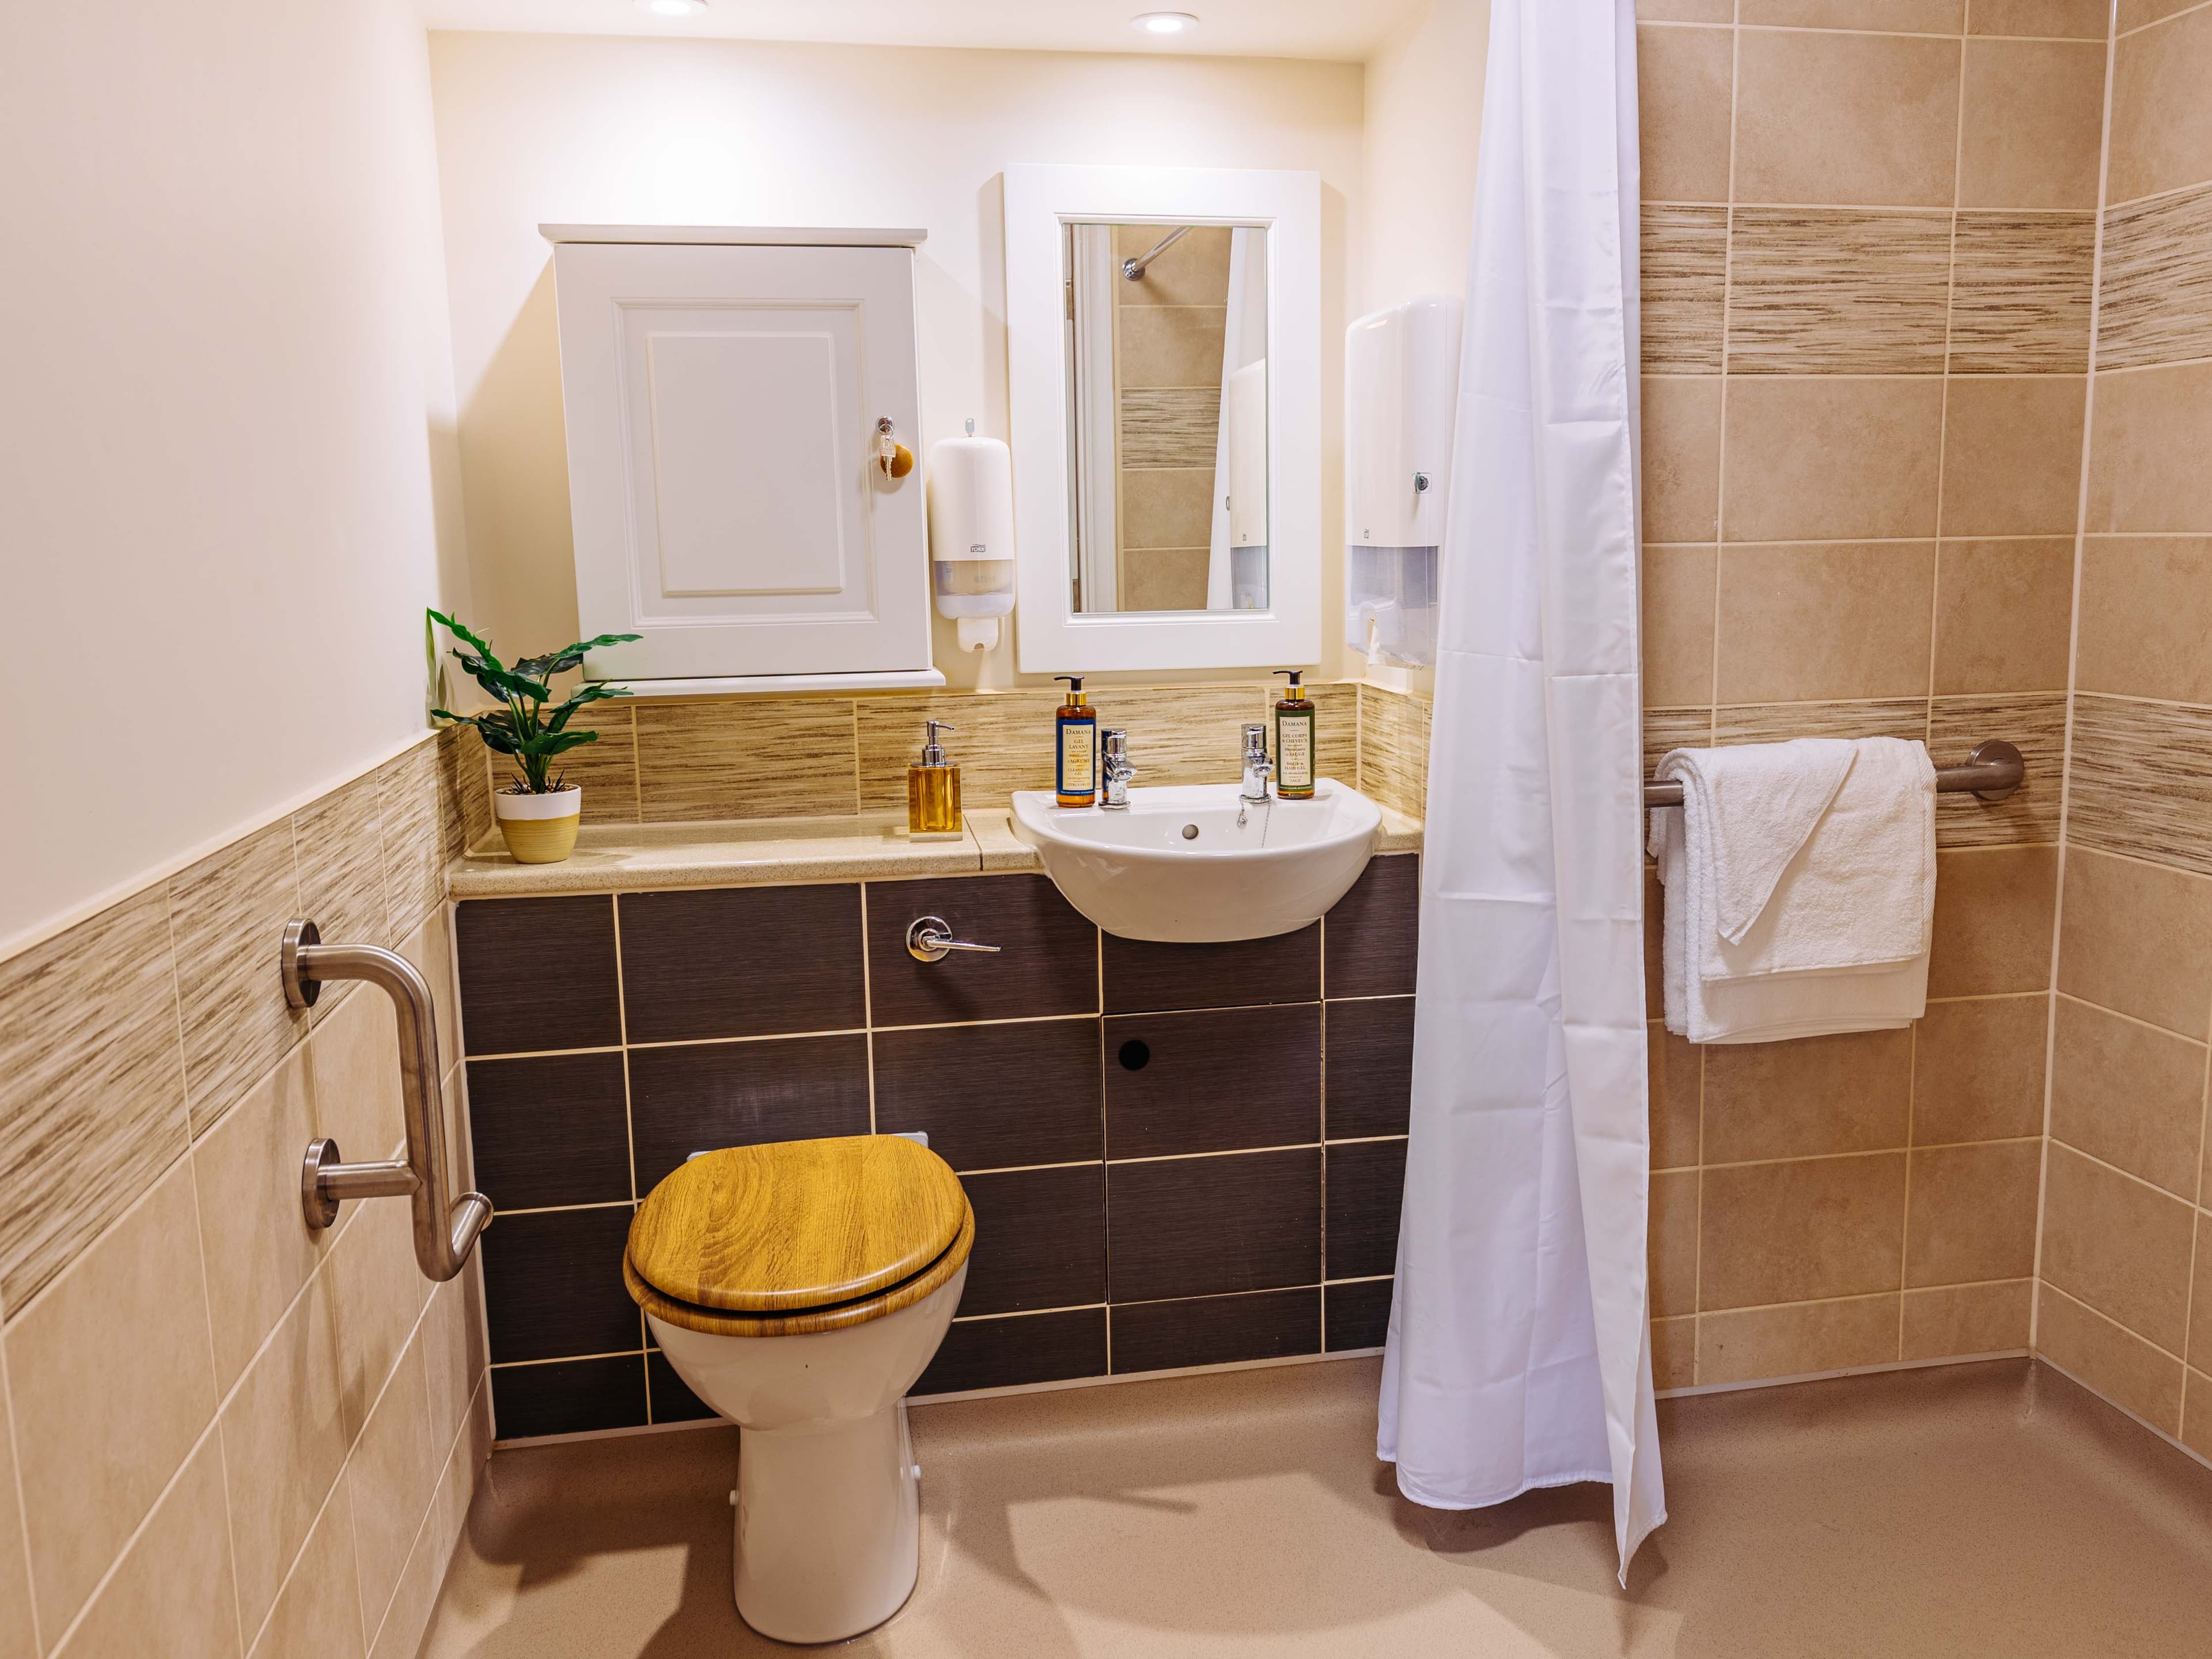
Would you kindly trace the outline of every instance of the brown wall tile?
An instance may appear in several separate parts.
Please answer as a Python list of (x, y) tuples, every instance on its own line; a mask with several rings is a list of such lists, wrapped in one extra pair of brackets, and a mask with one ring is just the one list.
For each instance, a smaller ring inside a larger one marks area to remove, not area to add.
[(1409, 1122), (1414, 1003), (1411, 996), (1334, 1001), (1324, 1006), (1325, 1030), (1324, 1133), (1331, 1139), (1406, 1133)]
[(1717, 535), (1721, 441), (1722, 381), (1716, 376), (1650, 376), (1642, 380), (1644, 531), (1646, 542), (1706, 542)]
[(1139, 469), (1125, 463), (1118, 481), (1117, 501), (1123, 549), (1207, 547), (1211, 539), (1213, 474), (1212, 467)]
[(498, 838), (491, 799), (492, 784), (489, 753), (474, 731), (448, 727), (441, 732), (440, 743), (450, 758), (461, 823), (461, 850), (465, 852), (491, 843)]
[[(336, 789), (293, 814), (291, 824), (302, 914), (316, 921), (322, 938), (335, 942), (361, 942), (389, 947), (395, 944), (386, 899), (377, 783), (373, 773)], [(322, 1000), (327, 1002), (345, 986), (328, 987)]]
[(2039, 1297), (2036, 1351), (2084, 1385), (2171, 1434), (2179, 1428), (2183, 1364), (2119, 1325), (2045, 1284)]
[(1332, 1352), (1382, 1346), (1386, 1341), (1394, 1286), (1391, 1279), (1374, 1279), (1326, 1285), (1322, 1291), (1324, 1312), (1324, 1348)]
[(876, 1127), (879, 1133), (927, 1132), (933, 1149), (957, 1171), (1103, 1159), (1100, 1025), (1096, 1019), (1054, 1019), (876, 1032), (872, 1041)]
[(1937, 550), (1932, 542), (1759, 545), (1729, 544), (1720, 558), (1717, 691), (1721, 703), (1739, 704), (1917, 696), (1928, 694), (1930, 621)]
[[(1098, 1012), (1097, 931), (1042, 875), (1016, 874), (866, 884), (871, 1023), (882, 1026)], [(905, 937), (914, 920), (933, 915), (945, 919), (960, 939), (1000, 945), (999, 954), (955, 953), (933, 964), (916, 962), (906, 950)]]
[(1912, 1080), (1912, 1032), (1896, 1030), (1760, 1043), (1714, 1045), (1706, 1056), (1704, 1085), (1704, 1160), (1711, 1164), (1885, 1150), (1906, 1146)]
[(1643, 558), (1642, 602), (1644, 697), (1647, 706), (1670, 706), (1694, 702), (1711, 695), (1717, 549), (1709, 545), (1646, 546)]
[(2089, 447), (2087, 530), (2091, 532), (2155, 532), (2202, 533), (2212, 529), (2212, 471), (2201, 459), (2212, 447), (2212, 363), (2192, 364), (2100, 374), (2096, 378), (2094, 423)]
[(1906, 1224), (1905, 1284), (1911, 1287), (2025, 1279), (2035, 1271), (2037, 1228), (2043, 1146), (2039, 1139), (1915, 1151), (1911, 1157), (1910, 1198)]
[(2180, 15), (2160, 27), (2124, 36), (2115, 44), (2106, 201), (2114, 204), (2212, 179), (2212, 103), (2203, 93), (2212, 82), (2212, 14), (2200, 9)]
[(1221, 1294), (1316, 1283), (1321, 1277), (1321, 1150), (1316, 1148), (1121, 1164), (1109, 1166), (1108, 1211), (1112, 1297), (1117, 1302)]
[(844, 815), (858, 811), (855, 707), (845, 699), (763, 698), (738, 702), (641, 707), (635, 710), (642, 816), (646, 823)]
[(1666, 1032), (1662, 1024), (1653, 1021), (1648, 1030), (1647, 1042), (1651, 1167), (1656, 1170), (1690, 1167), (1701, 1162), (1702, 1075), (1705, 1048)]
[(1320, 1352), (1322, 1291), (1310, 1288), (1115, 1305), (1111, 1310), (1113, 1371), (1116, 1375), (1274, 1358)]
[(1729, 23), (1734, 21), (1735, 0), (1636, 0), (1635, 14), (1638, 21), (1652, 21), (1713, 23)]
[(1213, 307), (1125, 307), (1118, 317), (1115, 334), (1121, 384), (1127, 388), (1204, 385), (1194, 378), (1221, 362), (1225, 311)]
[(1734, 212), (1727, 315), (1729, 373), (1900, 374), (1942, 373), (1951, 279), (1951, 215), (1872, 210), (1739, 207)]
[(1936, 800), (1939, 848), (2054, 843), (2058, 840), (2067, 724), (2067, 699), (2062, 692), (2050, 694), (1982, 697), (1936, 697), (1930, 703), (1929, 747), (1939, 766), (1962, 762), (1983, 739), (2002, 737), (2020, 750), (2026, 769), (2025, 781), (2001, 802), (1984, 802), (1967, 792), (1939, 793)]
[(1948, 364), (1952, 374), (2082, 373), (2087, 370), (2096, 222), (2093, 214), (1972, 212), (1956, 216)]
[(976, 1214), (976, 1234), (961, 1309), (972, 1315), (1091, 1304), (1106, 1299), (1108, 1264), (1105, 1244), (1105, 1165), (1089, 1164), (1060, 1168), (1023, 1170), (970, 1176), (963, 1182)]
[(2056, 893), (2057, 848), (2035, 847), (1940, 852), (1929, 994), (1933, 998), (2039, 991), (2048, 987)]
[(1967, 32), (1978, 35), (2008, 35), (2104, 40), (2108, 33), (2110, 14), (2109, 0), (1972, 0)]
[(1960, 58), (1955, 42), (1884, 35), (1746, 31), (1740, 39), (1734, 191), (1739, 202), (1796, 204), (1950, 207), (1953, 204)]
[(1923, 33), (1960, 33), (1964, 27), (1966, 0), (1741, 0), (1737, 21), (1746, 24)]
[(1322, 1009), (1317, 1003), (1122, 1016), (1106, 1019), (1103, 1049), (1107, 1154), (1115, 1158), (1162, 1157), (1300, 1144), (1318, 1140), (1322, 1134)]
[(1980, 39), (1967, 41), (1965, 59), (1965, 103), (1960, 136), (1959, 204), (1966, 208), (2091, 209), (2097, 205), (2099, 165), (2103, 123), (2105, 48), (2101, 44)]
[(1700, 1386), (1800, 1376), (1891, 1363), (1899, 1357), (1899, 1300), (1892, 1294), (1747, 1310), (1742, 1312), (1701, 1315), (1698, 1322), (1698, 1376)]
[(2191, 9), (2199, 0), (2117, 0), (2113, 26), (2118, 33), (2126, 33), (2160, 20)]
[(1358, 879), (1323, 919), (1322, 981), (1325, 994), (1332, 999), (1409, 994), (1414, 991), (1419, 927), (1420, 861), (1418, 854), (1389, 854), (1371, 859)]
[(2208, 1013), (2212, 1012), (2212, 878), (2074, 846), (2068, 848), (2058, 963), (2058, 988), (2067, 993), (2199, 1040), (2208, 1036)]
[(2047, 1160), (2041, 1265), (2041, 1278), (2172, 1353), (2179, 1352), (2185, 1339), (2193, 1231), (2193, 1212), (2189, 1205), (2052, 1142)]
[(2212, 538), (2086, 538), (2082, 550), (2077, 684), (2081, 690), (2182, 702), (2212, 703)]
[(1707, 1310), (1850, 1296), (1893, 1289), (1899, 1284), (1905, 1191), (1905, 1156), (1900, 1152), (1710, 1168), (1704, 1172), (1700, 1307)]
[(2072, 535), (2079, 516), (2081, 441), (2087, 387), (2083, 377), (1966, 376), (1951, 380), (1945, 426), (1942, 520), (1946, 536)]
[(1903, 1298), (1901, 1359), (1911, 1360), (1994, 1353), (2027, 1348), (2029, 1341), (2034, 1282), (2021, 1279), (2006, 1283), (1950, 1286), (1906, 1291)]
[(2043, 1127), (2048, 999), (2039, 994), (2022, 996), (1930, 1003), (1917, 1029), (1914, 1051), (1913, 1144), (1923, 1146), (2040, 1135)]
[(202, 1133), (307, 1033), (308, 1016), (288, 1006), (277, 969), (276, 945), (286, 922), (301, 914), (290, 823), (282, 819), (172, 878), (168, 884), (170, 923), (175, 943), (186, 1075), (191, 1091), (193, 1133)]
[(2212, 710), (2077, 695), (2069, 789), (2069, 839), (2074, 842), (2212, 875)]
[(850, 884), (624, 893), (617, 896), (626, 1039), (635, 1044), (858, 1028), (866, 1022), (860, 886)]
[[(632, 1154), (636, 1188), (641, 1196), (696, 1152), (784, 1140), (866, 1133), (871, 1123), (868, 1037), (858, 1033), (680, 1045), (632, 1049), (628, 1053)], [(552, 1352), (590, 1352), (590, 1348)]]
[(2099, 301), (2098, 354), (2100, 368), (2138, 367), (2212, 356), (2212, 189), (2199, 189), (2114, 209), (2106, 215), (2102, 281)]
[(1725, 29), (1638, 28), (1637, 42), (1643, 195), (1650, 201), (1722, 202), (1728, 198), (1729, 171), (1729, 111), (1735, 45), (1732, 32)]
[(1644, 374), (1717, 375), (1722, 369), (1722, 336), (1728, 250), (1728, 210), (1722, 206), (1664, 203), (1643, 207), (1639, 249), (1642, 359)]
[(1177, 944), (1134, 940), (1110, 934), (1102, 935), (1100, 946), (1104, 1011), (1118, 1014), (1283, 1003), (1315, 1003), (1322, 994), (1322, 927), (1311, 924), (1294, 933), (1261, 939), (1203, 944)]
[(2194, 1203), (2197, 1200), (2204, 1120), (2206, 1052), (2203, 1045), (2063, 995), (2056, 1001), (2050, 1124), (2053, 1138)]
[(638, 1195), (632, 1184), (630, 1129), (623, 1055), (612, 1050), (471, 1061), (466, 1073), (471, 1109), (472, 1179), (502, 1211), (629, 1200)]
[(1662, 1392), (1695, 1386), (1696, 1330), (1698, 1322), (1693, 1316), (1650, 1322), (1654, 1387)]
[(376, 774), (391, 937), (404, 939), (444, 900), (446, 866), (464, 850), (465, 837), (459, 787), (459, 750), (453, 739), (425, 739), (378, 769)]
[(1911, 741), (1925, 738), (1929, 704), (1924, 698), (1786, 704), (1722, 707), (1715, 711), (1714, 743), (1719, 745), (1785, 741), (1795, 738), (1892, 736)]
[(1006, 1317), (956, 1320), (921, 1377), (908, 1392), (911, 1399), (963, 1391), (1106, 1375), (1107, 1369), (1107, 1312), (1103, 1307)]
[(1698, 1170), (1687, 1169), (1653, 1174), (1649, 1185), (1648, 1272), (1651, 1316), (1656, 1318), (1693, 1313), (1697, 1307), (1698, 1234)]
[(1938, 464), (1942, 442), (1943, 385), (1936, 379), (1752, 378), (1730, 383), (1725, 422), (1728, 462), (1723, 485), (1723, 535), (1731, 541), (1840, 540), (1933, 536), (1936, 528)]
[(1933, 691), (1938, 695), (2065, 690), (2072, 605), (2074, 550), (2070, 538), (1944, 541), (1938, 556)]
[(457, 906), (456, 929), (465, 1047), (471, 1055), (611, 1046), (622, 1042), (613, 899), (606, 895), (471, 901)]
[(1334, 1142), (1324, 1150), (1323, 1276), (1330, 1279), (1371, 1278), (1393, 1273), (1396, 1261), (1400, 1218), (1407, 1153), (1406, 1139)]

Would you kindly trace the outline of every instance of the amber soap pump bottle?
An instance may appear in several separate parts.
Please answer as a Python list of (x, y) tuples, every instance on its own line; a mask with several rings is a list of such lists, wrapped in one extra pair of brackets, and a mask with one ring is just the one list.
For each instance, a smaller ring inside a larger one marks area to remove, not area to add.
[(1274, 707), (1275, 726), (1274, 793), (1279, 799), (1310, 799), (1316, 794), (1316, 708), (1303, 688), (1301, 673), (1297, 671), (1274, 671), (1275, 674), (1286, 676), (1289, 683)]
[(926, 740), (920, 762), (908, 769), (908, 827), (909, 836), (926, 839), (956, 839), (963, 835), (959, 768), (949, 762), (939, 738), (939, 732), (957, 729), (945, 721), (925, 720)]
[(1055, 802), (1062, 808), (1082, 808), (1095, 805), (1097, 793), (1097, 712), (1088, 705), (1081, 676), (1054, 676), (1069, 684), (1066, 700), (1056, 711)]

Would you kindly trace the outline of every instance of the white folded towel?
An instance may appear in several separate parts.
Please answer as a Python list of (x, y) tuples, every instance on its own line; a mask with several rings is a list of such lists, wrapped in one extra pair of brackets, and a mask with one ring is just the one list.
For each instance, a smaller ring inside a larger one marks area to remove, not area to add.
[(1742, 1042), (1905, 1025), (1923, 1011), (1935, 883), (1934, 770), (1923, 744), (1889, 738), (1849, 741), (1816, 739), (1669, 753), (1657, 775), (1683, 783), (1684, 807), (1653, 811), (1651, 844), (1667, 891), (1663, 956), (1668, 1028), (1696, 1042)]

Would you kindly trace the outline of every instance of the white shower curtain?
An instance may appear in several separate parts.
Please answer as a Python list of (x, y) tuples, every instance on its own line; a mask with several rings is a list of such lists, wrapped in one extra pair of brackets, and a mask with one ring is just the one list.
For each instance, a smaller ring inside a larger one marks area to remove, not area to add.
[(1646, 1246), (1649, 1150), (1641, 913), (1637, 321), (1638, 151), (1632, 0), (1493, 0), (1442, 602), (1422, 882), (1411, 1144), (1377, 1442), (1407, 1498), (1438, 1508), (1488, 1506), (1531, 1488), (1589, 1480), (1611, 1482), (1622, 1583), (1635, 1547), (1664, 1517), (1649, 1346)]

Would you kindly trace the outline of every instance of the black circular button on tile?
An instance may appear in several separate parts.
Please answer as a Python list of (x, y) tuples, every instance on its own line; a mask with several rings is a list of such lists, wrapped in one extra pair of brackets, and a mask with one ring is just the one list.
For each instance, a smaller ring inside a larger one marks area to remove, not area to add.
[(1131, 1039), (1121, 1044), (1118, 1051), (1118, 1060), (1124, 1068), (1133, 1072), (1143, 1069), (1149, 1062), (1151, 1053), (1148, 1044), (1139, 1039)]

